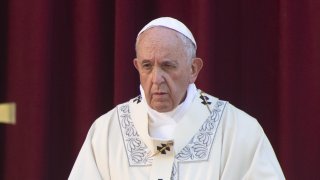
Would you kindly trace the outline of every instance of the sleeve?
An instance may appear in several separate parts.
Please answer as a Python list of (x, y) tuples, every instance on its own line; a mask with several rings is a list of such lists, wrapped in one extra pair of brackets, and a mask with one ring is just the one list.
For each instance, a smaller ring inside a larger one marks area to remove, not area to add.
[(223, 136), (221, 160), (221, 179), (229, 180), (230, 179), (253, 180), (281, 180), (285, 179), (284, 175), (273, 149), (265, 133), (257, 120), (244, 112), (232, 106), (231, 106), (226, 113), (222, 126)]
[(251, 179), (268, 180), (284, 180), (285, 178), (275, 154), (270, 142), (269, 141), (265, 134), (264, 133), (261, 137), (255, 153), (250, 166), (243, 179), (247, 180)]
[(109, 172), (108, 173), (109, 168), (108, 167), (104, 167), (105, 171), (102, 173), (99, 169), (97, 159), (98, 161), (99, 156), (95, 150), (95, 137), (100, 132), (96, 132), (96, 128), (97, 122), (95, 122), (91, 127), (88, 133), (84, 143), (79, 153), (68, 179), (71, 180), (100, 180), (104, 179), (106, 180), (110, 179)]

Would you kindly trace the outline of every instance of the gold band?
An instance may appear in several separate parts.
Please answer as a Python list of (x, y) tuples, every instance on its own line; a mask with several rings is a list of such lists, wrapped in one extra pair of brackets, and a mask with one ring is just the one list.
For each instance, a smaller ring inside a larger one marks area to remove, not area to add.
[(16, 104), (14, 103), (0, 103), (0, 123), (11, 124), (15, 124), (16, 122)]

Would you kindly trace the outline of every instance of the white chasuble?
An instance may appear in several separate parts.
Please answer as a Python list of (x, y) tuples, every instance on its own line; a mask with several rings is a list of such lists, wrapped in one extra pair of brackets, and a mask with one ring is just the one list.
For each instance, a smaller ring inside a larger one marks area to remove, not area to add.
[(141, 95), (126, 103), (121, 104), (96, 120), (90, 129), (86, 139), (75, 163), (69, 178), (77, 180), (83, 179), (128, 180), (214, 180), (222, 179), (227, 180), (249, 179), (268, 180), (285, 179), (279, 164), (270, 143), (262, 129), (256, 120), (227, 102), (223, 101), (204, 93), (199, 90), (188, 110), (176, 126), (172, 139), (167, 140), (155, 139), (149, 136), (148, 127), (148, 116), (147, 111), (141, 102)]

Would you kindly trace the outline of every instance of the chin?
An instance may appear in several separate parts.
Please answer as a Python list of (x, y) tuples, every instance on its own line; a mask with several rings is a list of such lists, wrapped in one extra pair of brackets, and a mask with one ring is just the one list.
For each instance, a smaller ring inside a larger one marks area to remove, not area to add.
[(162, 113), (171, 111), (173, 109), (170, 105), (170, 108), (169, 106), (165, 106), (163, 105), (159, 106), (155, 105), (156, 106), (152, 106), (152, 110), (153, 109), (157, 111)]

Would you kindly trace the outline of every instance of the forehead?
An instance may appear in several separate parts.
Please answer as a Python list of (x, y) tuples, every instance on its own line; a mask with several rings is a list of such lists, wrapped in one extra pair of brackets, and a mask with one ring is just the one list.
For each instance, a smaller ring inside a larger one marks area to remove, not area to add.
[(168, 28), (162, 27), (154, 27), (147, 30), (140, 35), (137, 41), (137, 52), (138, 54), (151, 52), (160, 51), (163, 53), (168, 52), (179, 54), (181, 50), (182, 51), (184, 52), (185, 48), (185, 44), (184, 43), (176, 31)]

